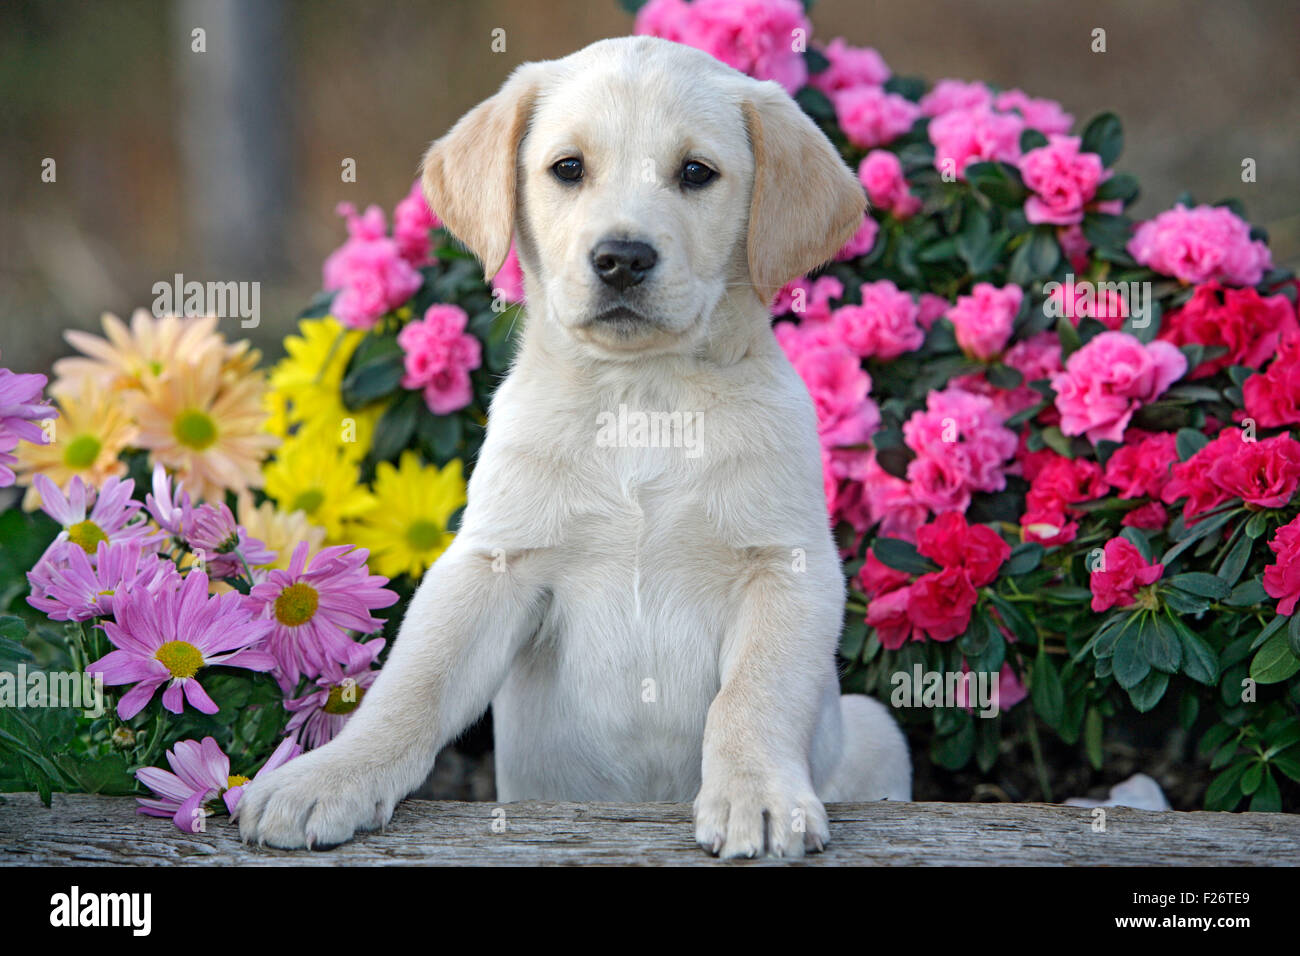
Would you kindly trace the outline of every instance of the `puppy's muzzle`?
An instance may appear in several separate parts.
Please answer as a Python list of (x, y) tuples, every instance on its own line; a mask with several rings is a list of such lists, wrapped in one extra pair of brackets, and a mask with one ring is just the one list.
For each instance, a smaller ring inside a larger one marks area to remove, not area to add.
[(653, 269), (658, 260), (657, 252), (650, 244), (639, 241), (607, 239), (598, 243), (593, 249), (591, 255), (592, 268), (603, 283), (621, 292), (641, 283)]

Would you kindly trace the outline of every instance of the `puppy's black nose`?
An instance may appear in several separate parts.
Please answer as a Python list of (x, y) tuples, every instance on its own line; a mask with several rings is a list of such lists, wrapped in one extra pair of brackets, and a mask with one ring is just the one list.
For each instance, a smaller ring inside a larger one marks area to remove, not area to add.
[(593, 268), (603, 282), (621, 291), (640, 283), (657, 263), (657, 254), (654, 248), (645, 242), (621, 240), (603, 240), (592, 249), (591, 260)]

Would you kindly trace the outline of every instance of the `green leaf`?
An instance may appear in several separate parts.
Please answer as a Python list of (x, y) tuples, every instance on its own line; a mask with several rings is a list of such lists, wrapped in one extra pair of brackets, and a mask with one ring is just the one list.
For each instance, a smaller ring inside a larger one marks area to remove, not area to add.
[(1266, 641), (1256, 654), (1251, 663), (1249, 674), (1258, 684), (1270, 684), (1286, 680), (1300, 670), (1300, 660), (1292, 653), (1286, 634), (1278, 632)]
[(835, 109), (830, 99), (820, 90), (811, 86), (805, 86), (796, 93), (794, 99), (807, 115), (813, 119), (826, 122), (834, 122), (836, 117)]
[(865, 643), (867, 627), (865, 620), (859, 615), (851, 615), (845, 625), (840, 642), (840, 655), (850, 661), (856, 661), (861, 653)]
[(1167, 583), (1180, 590), (1197, 596), (1215, 599), (1227, 598), (1231, 590), (1229, 584), (1222, 578), (1216, 575), (1203, 572), (1187, 572), (1175, 575), (1168, 579)]
[(1262, 582), (1258, 577), (1253, 577), (1238, 584), (1224, 601), (1227, 605), (1235, 607), (1253, 607), (1261, 604), (1269, 598), (1263, 587)]
[(375, 461), (396, 461), (415, 433), (418, 417), (425, 408), (421, 392), (409, 391), (402, 395), (383, 412), (375, 426), (370, 454)]
[(1061, 723), (1064, 707), (1064, 694), (1059, 675), (1049, 655), (1041, 652), (1035, 660), (1031, 672), (1031, 696), (1035, 711), (1049, 726), (1055, 727)]
[(1023, 542), (1013, 548), (1008, 559), (1001, 569), (1001, 575), (1008, 578), (1022, 576), (1035, 570), (1039, 565), (1045, 553), (1044, 546), (1036, 542)]
[(404, 372), (403, 354), (395, 336), (372, 336), (364, 340), (353, 355), (343, 379), (341, 389), (344, 403), (348, 409), (354, 410), (386, 397), (398, 389)]
[(1209, 443), (1209, 437), (1197, 430), (1189, 428), (1182, 428), (1176, 432), (1176, 450), (1180, 461), (1185, 462), (1202, 449)]
[(1256, 792), (1263, 780), (1265, 767), (1262, 761), (1253, 761), (1240, 779), (1240, 788), (1245, 795), (1249, 796)]
[(1116, 643), (1111, 659), (1116, 681), (1126, 690), (1136, 687), (1150, 673), (1150, 664), (1139, 647), (1138, 632), (1130, 629), (1124, 633)]
[(1219, 661), (1216, 653), (1201, 637), (1189, 628), (1180, 619), (1172, 618), (1168, 623), (1176, 632), (1182, 648), (1182, 671), (1191, 679), (1205, 685), (1213, 686), (1219, 676)]
[(1138, 632), (1138, 643), (1139, 651), (1151, 666), (1166, 673), (1175, 673), (1182, 662), (1182, 646), (1178, 633), (1168, 618), (1160, 615), (1152, 615), (1145, 619)]
[(1239, 782), (1248, 765), (1244, 762), (1234, 764), (1215, 778), (1208, 787), (1205, 797), (1205, 806), (1207, 810), (1229, 811), (1235, 808), (1241, 799)]
[(954, 733), (935, 738), (931, 747), (931, 754), (933, 761), (948, 770), (959, 770), (969, 762), (973, 754), (975, 741), (974, 719), (964, 711), (959, 711), (961, 718), (960, 728)]
[(1081, 150), (1098, 154), (1101, 158), (1103, 165), (1108, 168), (1114, 165), (1122, 151), (1124, 142), (1122, 123), (1114, 113), (1106, 112), (1095, 117), (1086, 125), (1081, 138)]
[(1103, 719), (1096, 707), (1089, 707), (1085, 719), (1083, 736), (1085, 751), (1094, 770), (1100, 771), (1103, 766), (1103, 732), (1104, 728)]
[(1236, 541), (1225, 556), (1218, 569), (1218, 575), (1229, 586), (1235, 585), (1243, 572), (1250, 558), (1253, 547), (1253, 541), (1243, 534), (1238, 537)]
[(878, 560), (888, 567), (908, 573), (923, 574), (938, 570), (937, 565), (920, 555), (913, 544), (905, 540), (888, 537), (881, 537), (876, 539), (872, 546), (872, 550)]
[(1009, 277), (1013, 283), (1020, 285), (1028, 285), (1035, 280), (1046, 278), (1054, 272), (1061, 259), (1061, 250), (1053, 228), (1049, 226), (1037, 226), (1020, 246), (1013, 255), (1009, 267)]
[(1022, 154), (1048, 145), (1048, 139), (1041, 131), (1027, 127), (1021, 134), (1019, 143)]
[(1139, 183), (1135, 176), (1128, 174), (1117, 174), (1099, 185), (1094, 198), (1100, 201), (1121, 200), (1126, 203), (1131, 202), (1136, 198), (1139, 192)]
[(1280, 791), (1272, 771), (1265, 769), (1261, 784), (1255, 792), (1249, 806), (1250, 812), (1280, 812), (1282, 808)]
[(1130, 700), (1135, 708), (1141, 713), (1149, 712), (1157, 705), (1163, 696), (1168, 685), (1169, 675), (1157, 670), (1153, 670), (1136, 686), (1128, 690)]

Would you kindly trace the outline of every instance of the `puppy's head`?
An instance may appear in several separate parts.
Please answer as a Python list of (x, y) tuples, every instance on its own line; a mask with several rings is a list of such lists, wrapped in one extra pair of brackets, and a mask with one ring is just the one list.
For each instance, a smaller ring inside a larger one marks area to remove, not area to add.
[(426, 197), (447, 226), (480, 258), (489, 278), (500, 268), (515, 233), (531, 303), (578, 341), (606, 357), (688, 349), (709, 332), (710, 320), (725, 298), (743, 298), (752, 312), (756, 301), (764, 310), (781, 285), (830, 259), (860, 225), (865, 207), (864, 191), (825, 137), (778, 85), (752, 80), (702, 52), (663, 40), (642, 37), (602, 41), (564, 59), (520, 66), (497, 94), (474, 109), (428, 150), (422, 170)]

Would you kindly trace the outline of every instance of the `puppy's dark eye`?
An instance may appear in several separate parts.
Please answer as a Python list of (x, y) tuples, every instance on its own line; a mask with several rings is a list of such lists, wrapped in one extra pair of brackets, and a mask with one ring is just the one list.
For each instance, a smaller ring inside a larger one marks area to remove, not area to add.
[(694, 161), (689, 161), (684, 164), (681, 173), (681, 179), (683, 184), (696, 187), (703, 186), (710, 182), (717, 174), (713, 169), (702, 163)]
[(553, 174), (560, 180), (567, 183), (575, 183), (583, 177), (583, 165), (581, 160), (574, 158), (565, 158), (555, 163), (552, 167)]

